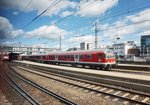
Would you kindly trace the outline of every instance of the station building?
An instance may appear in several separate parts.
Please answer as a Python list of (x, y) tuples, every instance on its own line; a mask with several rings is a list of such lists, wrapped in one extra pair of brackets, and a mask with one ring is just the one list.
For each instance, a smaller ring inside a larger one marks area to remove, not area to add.
[(5, 54), (4, 53), (10, 54), (8, 53), (18, 53), (26, 55), (32, 54), (36, 54), (47, 53), (55, 50), (59, 50), (57, 49), (52, 48), (48, 48), (37, 46), (27, 46), (13, 45), (0, 45), (0, 53), (3, 54), (1, 53)]
[(81, 43), (80, 44), (80, 50), (89, 50), (94, 49), (94, 43), (90, 42), (83, 42)]
[(119, 43), (113, 44), (112, 48), (113, 48), (114, 53), (117, 57), (124, 58), (124, 57), (129, 55), (129, 49), (137, 48), (136, 47), (136, 43), (135, 45), (134, 41), (129, 41), (125, 43)]

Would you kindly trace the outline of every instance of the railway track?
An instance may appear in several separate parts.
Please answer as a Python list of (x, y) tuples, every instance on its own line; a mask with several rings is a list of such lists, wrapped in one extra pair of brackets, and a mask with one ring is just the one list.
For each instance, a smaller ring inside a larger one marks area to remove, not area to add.
[[(148, 93), (146, 92), (150, 93), (149, 87), (150, 89), (149, 81), (138, 80), (134, 79), (130, 79), (126, 78), (127, 79), (117, 77), (115, 76), (99, 75), (90, 73), (82, 72), (83, 71), (79, 72), (70, 70), (61, 70), (61, 68), (57, 67), (59, 68), (53, 68), (41, 66), (29, 64), (17, 63), (17, 65), (27, 67), (32, 67), (34, 69), (41, 69), (45, 71), (51, 72), (55, 74), (63, 74), (63, 75), (72, 77), (76, 78), (80, 78), (85, 80), (92, 81), (100, 83), (112, 85), (120, 87), (122, 87), (135, 90), (140, 91), (144, 91), (142, 92)], [(125, 76), (125, 73), (124, 74)]]
[(46, 94), (55, 98), (60, 101), (62, 102), (60, 103), (63, 103), (67, 105), (77, 105), (77, 104), (59, 95), (54, 93), (54, 92), (51, 91), (36, 83), (24, 77), (16, 72), (11, 73), (13, 72), (9, 72), (10, 74), (16, 78), (17, 78), (26, 83), (41, 91), (42, 92), (46, 93)]
[[(128, 102), (136, 104), (150, 105), (150, 94), (147, 94), (131, 90), (127, 89), (120, 88), (107, 85), (97, 83), (93, 82), (86, 81), (81, 79), (73, 78), (74, 77), (63, 76), (59, 74), (51, 73), (43, 70), (39, 70), (34, 68), (34, 70), (32, 67), (32, 71), (25, 68), (19, 67), (19, 69), (25, 70), (25, 71), (36, 74), (36, 75), (40, 75), (40, 76), (54, 80), (59, 82), (62, 83), (72, 86), (80, 88), (84, 90), (87, 90), (91, 92), (97, 93), (98, 95), (100, 94), (104, 94), (106, 98), (110, 98), (108, 97), (115, 98), (112, 100), (116, 101), (120, 99), (123, 100), (123, 103), (128, 103)], [(31, 69), (30, 67), (29, 69)]]
[(3, 79), (4, 80), (14, 89), (22, 96), (30, 103), (33, 105), (41, 105), (38, 101), (31, 96), (24, 90), (18, 85), (17, 84), (14, 80), (13, 80), (5, 73), (3, 74), (7, 75), (5, 77), (1, 75), (0, 75)]
[(141, 70), (137, 70), (123, 69), (113, 69), (110, 71), (116, 72), (127, 73), (134, 74), (145, 75), (150, 76), (150, 71), (141, 71), (143, 70), (139, 71)]

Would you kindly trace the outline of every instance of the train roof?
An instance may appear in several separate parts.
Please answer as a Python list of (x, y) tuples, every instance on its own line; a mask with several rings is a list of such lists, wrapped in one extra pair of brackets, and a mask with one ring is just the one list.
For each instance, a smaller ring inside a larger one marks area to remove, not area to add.
[(108, 51), (113, 51), (109, 49), (96, 49), (92, 50), (84, 50), (70, 51), (54, 51), (49, 53), (39, 54), (23, 55), (21, 56), (32, 56), (30, 55), (35, 56), (41, 55), (39, 56), (44, 55), (58, 54), (78, 54), (76, 53), (80, 54), (89, 53), (87, 52), (91, 53), (104, 52), (104, 53)]

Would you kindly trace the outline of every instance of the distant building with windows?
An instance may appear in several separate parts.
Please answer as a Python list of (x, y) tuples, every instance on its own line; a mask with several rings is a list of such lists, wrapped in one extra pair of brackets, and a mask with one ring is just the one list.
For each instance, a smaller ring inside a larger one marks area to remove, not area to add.
[(150, 35), (144, 35), (142, 36), (141, 37), (141, 56), (150, 56)]
[(128, 56), (134, 56), (139, 57), (140, 55), (140, 48), (130, 48), (132, 49), (128, 49)]
[(123, 58), (128, 55), (128, 50), (132, 48), (136, 48), (136, 43), (135, 45), (134, 41), (129, 41), (125, 43), (119, 43), (113, 44), (112, 48), (113, 48), (114, 53), (118, 58), (118, 56), (122, 58)]
[(36, 54), (47, 53), (55, 50), (59, 50), (57, 49), (52, 48), (48, 48), (37, 46), (27, 46), (13, 45), (0, 45), (0, 53), (20, 53), (26, 55), (32, 54)]
[(94, 43), (90, 42), (84, 42), (80, 43), (80, 49), (83, 50), (89, 50), (94, 49)]

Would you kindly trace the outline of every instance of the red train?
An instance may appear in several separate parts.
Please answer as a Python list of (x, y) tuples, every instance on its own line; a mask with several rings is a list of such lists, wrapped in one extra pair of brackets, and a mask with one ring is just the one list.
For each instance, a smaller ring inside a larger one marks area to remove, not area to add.
[(32, 61), (48, 63), (55, 64), (71, 64), (72, 66), (81, 65), (83, 66), (81, 67), (89, 66), (91, 68), (96, 68), (94, 69), (98, 68), (107, 70), (111, 68), (116, 66), (116, 60), (114, 55), (112, 51), (108, 50), (100, 50), (102, 51), (98, 50), (95, 50), (91, 51), (75, 51), (59, 52), (53, 52), (48, 54), (32, 55), (28, 55), (22, 56), (23, 61), (24, 60), (28, 60)]
[(0, 60), (4, 61), (8, 61), (9, 59), (9, 55), (6, 53), (2, 54), (0, 54)]

